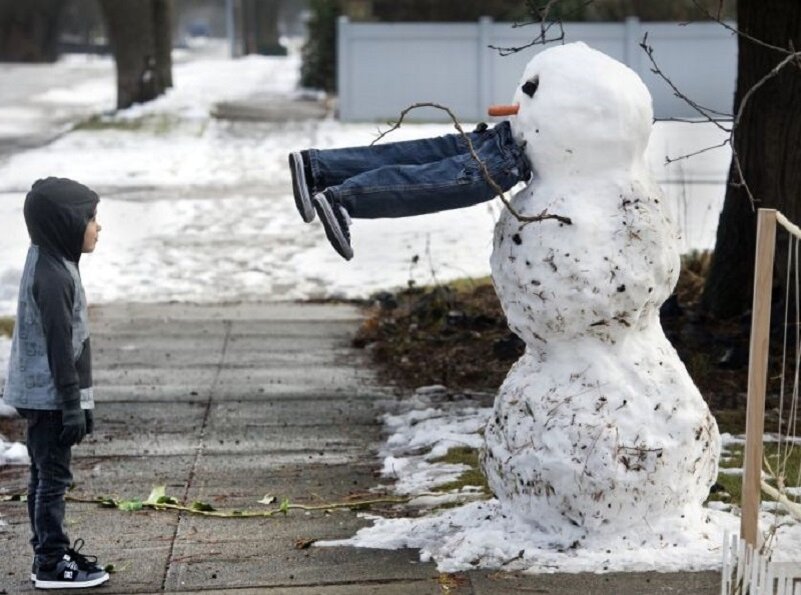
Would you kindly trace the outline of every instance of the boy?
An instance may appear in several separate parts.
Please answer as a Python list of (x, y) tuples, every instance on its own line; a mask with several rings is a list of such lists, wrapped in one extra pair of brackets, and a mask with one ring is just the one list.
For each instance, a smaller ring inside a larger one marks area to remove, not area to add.
[(31, 462), (27, 504), (32, 531), (31, 543), (35, 554), (31, 578), (38, 589), (82, 588), (100, 585), (110, 576), (96, 564), (96, 559), (79, 553), (84, 540), (77, 540), (72, 548), (64, 531), (65, 493), (72, 480), (70, 468), (71, 448), (93, 431), (93, 406), (91, 363), (87, 305), (78, 267), (81, 254), (94, 251), (101, 228), (96, 219), (97, 193), (73, 180), (49, 177), (34, 183), (25, 200), (24, 215), (31, 242), (21, 280), (16, 320), (4, 396), (6, 403), (15, 407), (27, 421), (27, 448)]
[[(470, 206), (493, 198), (497, 194), (489, 184), (461, 134), (450, 134), (439, 137), (329, 150), (312, 149), (290, 154), (289, 159), (295, 202), (303, 220), (311, 223), (317, 211), (329, 242), (342, 257), (348, 260), (353, 256), (349, 233), (350, 217), (361, 218), (405, 217)], [(482, 123), (469, 136), (476, 155), (486, 166), (490, 176), (503, 191), (528, 178), (532, 171), (523, 150), (513, 138), (509, 121), (504, 121), (491, 128)], [(517, 106), (493, 106), (489, 115), (515, 115)]]

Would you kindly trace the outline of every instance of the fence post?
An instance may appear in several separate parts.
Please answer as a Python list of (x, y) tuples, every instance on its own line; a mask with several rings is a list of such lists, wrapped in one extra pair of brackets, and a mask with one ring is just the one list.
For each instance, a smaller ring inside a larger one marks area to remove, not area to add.
[(625, 64), (640, 76), (640, 60), (641, 50), (639, 46), (641, 35), (641, 22), (636, 16), (626, 17), (624, 28), (624, 52), (623, 52)]
[(494, 77), (493, 68), (493, 60), (494, 56), (488, 47), (492, 42), (491, 36), (493, 23), (493, 18), (486, 16), (481, 16), (478, 21), (477, 52), (477, 86), (478, 90), (477, 121), (485, 120), (487, 107), (493, 102), (493, 81)]
[(771, 303), (776, 230), (776, 211), (772, 209), (759, 209), (758, 213), (751, 330), (749, 360), (746, 430), (746, 441), (744, 453), (744, 470), (742, 490), (741, 537), (756, 550), (759, 548), (758, 517), (760, 503), (765, 402), (770, 330)]
[(352, 61), (347, 53), (351, 47), (350, 40), (346, 38), (350, 35), (349, 18), (343, 15), (338, 18), (337, 23), (336, 56), (335, 60), (336, 68), (336, 81), (337, 89), (339, 118), (343, 121), (351, 121), (351, 112), (350, 71)]

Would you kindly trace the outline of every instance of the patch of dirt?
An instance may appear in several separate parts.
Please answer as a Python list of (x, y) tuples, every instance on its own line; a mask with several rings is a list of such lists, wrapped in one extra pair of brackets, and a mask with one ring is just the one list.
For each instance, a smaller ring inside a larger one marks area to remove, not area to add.
[(473, 283), (408, 289), (395, 293), (383, 292), (376, 295), (367, 317), (353, 341), (355, 346), (369, 349), (381, 379), (390, 384), (409, 390), (425, 385), (442, 384), (454, 390), (495, 391), (505, 377), (511, 365), (523, 352), (522, 343), (508, 328), (497, 297), (489, 280), (479, 280)]

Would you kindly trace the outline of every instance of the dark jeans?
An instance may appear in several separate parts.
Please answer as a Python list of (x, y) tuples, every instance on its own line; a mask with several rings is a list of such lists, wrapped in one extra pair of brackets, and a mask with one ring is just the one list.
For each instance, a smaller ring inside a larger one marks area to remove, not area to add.
[(63, 556), (69, 546), (69, 540), (63, 529), (65, 510), (65, 493), (72, 481), (72, 474), (70, 470), (71, 447), (59, 445), (59, 438), (62, 428), (62, 412), (58, 411), (19, 409), (20, 414), (27, 419), (27, 449), (31, 461), (27, 503), (32, 532), (31, 544), (34, 550), (36, 561), (39, 566), (49, 567)]
[[(497, 194), (487, 182), (461, 134), (450, 134), (444, 136), (358, 147), (326, 150), (309, 149), (309, 158), (315, 192), (328, 189), (335, 200), (344, 206), (353, 218), (405, 217), (470, 206), (494, 198)], [(529, 177), (531, 170), (523, 150), (513, 139), (509, 122), (505, 121), (485, 130), (468, 133), (477, 156), (484, 162), (492, 179), (505, 191)]]

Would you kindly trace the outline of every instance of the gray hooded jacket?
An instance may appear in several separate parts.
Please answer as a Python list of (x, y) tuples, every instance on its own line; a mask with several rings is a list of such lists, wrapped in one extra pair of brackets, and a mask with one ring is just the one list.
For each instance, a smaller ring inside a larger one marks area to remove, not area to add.
[(83, 409), (93, 409), (91, 362), (87, 304), (78, 267), (87, 223), (94, 216), (99, 198), (95, 192), (75, 181), (59, 178), (46, 178), (35, 183), (25, 199), (24, 214), (31, 242), (21, 280), (16, 321), (12, 342), (8, 373), (3, 397), (6, 404), (20, 408), (47, 410), (59, 410), (80, 401)]

